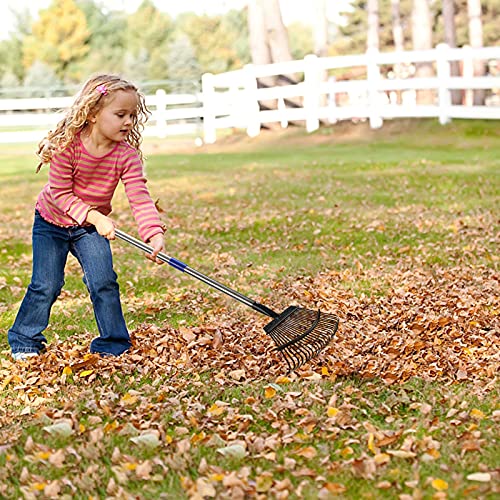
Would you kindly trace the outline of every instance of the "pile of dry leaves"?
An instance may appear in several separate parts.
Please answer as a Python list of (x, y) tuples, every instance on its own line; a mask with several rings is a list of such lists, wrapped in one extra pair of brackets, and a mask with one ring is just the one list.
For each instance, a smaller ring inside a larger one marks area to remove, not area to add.
[[(461, 268), (427, 272), (418, 270), (393, 273), (394, 286), (378, 296), (357, 296), (339, 287), (339, 282), (350, 278), (337, 272), (326, 272), (311, 278), (300, 278), (286, 284), (269, 283), (283, 302), (282, 309), (288, 305), (284, 301), (337, 314), (340, 318), (340, 326), (335, 339), (319, 357), (298, 371), (297, 376), (309, 377), (314, 373), (329, 377), (354, 375), (364, 378), (379, 377), (387, 383), (403, 382), (412, 377), (420, 377), (428, 380), (440, 378), (447, 382), (487, 377), (493, 378), (498, 369), (500, 320), (499, 277), (487, 267), (468, 270)], [(111, 367), (115, 370), (160, 370), (167, 375), (180, 372), (200, 374), (209, 371), (217, 378), (239, 382), (273, 377), (286, 373), (286, 365), (273, 350), (273, 343), (262, 330), (267, 318), (228, 301), (203, 315), (198, 325), (193, 327), (144, 324), (133, 331), (134, 347), (127, 355), (115, 360), (103, 360), (96, 356), (85, 355), (90, 339), (77, 335), (62, 343), (53, 343), (37, 364), (47, 376), (50, 372), (59, 377), (63, 371), (89, 370), (91, 366)], [(200, 308), (198, 296), (194, 291), (191, 296), (185, 295), (182, 307)], [(171, 306), (165, 302), (157, 301), (156, 310)]]

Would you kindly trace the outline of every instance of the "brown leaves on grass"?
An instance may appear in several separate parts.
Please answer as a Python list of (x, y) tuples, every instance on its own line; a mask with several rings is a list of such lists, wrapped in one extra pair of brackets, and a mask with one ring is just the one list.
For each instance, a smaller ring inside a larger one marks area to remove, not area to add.
[[(313, 278), (303, 278), (289, 284), (287, 297), (279, 297), (279, 303), (284, 300), (338, 314), (341, 319), (339, 331), (331, 345), (315, 360), (298, 372), (297, 376), (308, 377), (317, 372), (324, 377), (357, 375), (366, 378), (380, 377), (388, 383), (402, 382), (416, 376), (426, 379), (462, 380), (495, 376), (498, 366), (498, 346), (500, 326), (498, 292), (498, 276), (488, 268), (477, 268), (474, 273), (460, 269), (436, 270), (432, 274), (417, 270), (392, 276), (396, 284), (384, 296), (356, 298), (352, 293), (339, 290), (338, 282), (346, 278), (335, 272), (321, 274)], [(286, 366), (273, 350), (273, 343), (261, 330), (269, 319), (237, 307), (231, 310), (230, 306), (205, 313), (206, 322), (198, 326), (174, 328), (170, 326), (141, 325), (133, 333), (134, 348), (123, 357), (113, 361), (113, 367), (127, 372), (140, 366), (143, 371), (162, 369), (164, 373), (200, 374), (212, 371), (214, 383), (241, 384), (264, 377), (269, 379), (285, 373)], [(68, 344), (53, 346), (37, 361), (45, 377), (73, 374), (91, 381), (105, 362), (94, 356), (84, 354), (85, 347)], [(185, 307), (200, 308), (200, 300), (193, 298)], [(44, 382), (38, 379), (24, 381), (24, 385)], [(277, 293), (283, 294), (281, 286)]]
[[(498, 370), (499, 286), (497, 273), (488, 268), (395, 270), (388, 281), (386, 293), (377, 296), (355, 295), (344, 286), (358, 279), (375, 280), (377, 271), (359, 270), (357, 274), (330, 272), (267, 285), (273, 290), (265, 302), (280, 310), (291, 303), (338, 314), (341, 319), (339, 331), (331, 345), (316, 359), (294, 374), (286, 374), (284, 365), (262, 328), (269, 319), (234, 303), (214, 301), (214, 309), (207, 311), (207, 300), (201, 300), (198, 291), (187, 292), (172, 305), (200, 316), (197, 326), (141, 325), (133, 331), (133, 349), (118, 359), (103, 359), (87, 353), (88, 335), (74, 335), (63, 343), (54, 342), (43, 355), (24, 363), (0, 362), (0, 386), (9, 392), (0, 411), (1, 441), (6, 450), (23, 434), (19, 417), (27, 416), (42, 424), (43, 433), (56, 439), (73, 439), (82, 445), (58, 450), (34, 441), (25, 443), (25, 461), (61, 468), (70, 460), (102, 461), (106, 436), (118, 435), (126, 438), (133, 452), (114, 451), (111, 464), (113, 475), (104, 488), (110, 497), (127, 497), (126, 486), (130, 481), (159, 482), (169, 469), (182, 476), (181, 484), (189, 498), (241, 497), (263, 495), (286, 499), (292, 492), (299, 498), (313, 491), (322, 499), (348, 491), (346, 484), (332, 480), (338, 470), (348, 471), (355, 477), (372, 482), (376, 490), (392, 489), (400, 480), (391, 474), (399, 460), (416, 464), (441, 460), (441, 440), (430, 433), (418, 438), (412, 429), (386, 427), (397, 418), (389, 404), (380, 409), (387, 426), (359, 418), (360, 401), (369, 406), (373, 404), (350, 385), (339, 395), (305, 383), (300, 390), (287, 388), (289, 382), (379, 377), (389, 386), (416, 377), (445, 382), (483, 379), (483, 388), (492, 383)], [(418, 411), (427, 428), (468, 426), (456, 436), (455, 460), (481, 451), (486, 443), (477, 425), (487, 416), (479, 409), (453, 403), (441, 422), (434, 417), (436, 401), (410, 400), (406, 401), (411, 411)], [(98, 482), (99, 473), (91, 467), (69, 485), (62, 480), (48, 480), (25, 469), (20, 479), (23, 491), (55, 498), (62, 491), (87, 491)], [(443, 495), (451, 486), (447, 477), (407, 479), (399, 487), (418, 493), (422, 487)], [(491, 483), (495, 472), (482, 467), (467, 474), (469, 493)], [(193, 458), (200, 447), (211, 450), (220, 460), (238, 464), (237, 471), (202, 458), (200, 463)], [(262, 391), (248, 391), (243, 399), (220, 400), (216, 397), (231, 387), (245, 389), (262, 385)], [(172, 304), (158, 300), (146, 305), (153, 313)], [(246, 464), (249, 459), (270, 464), (269, 472)], [(85, 401), (85, 419), (73, 413), (80, 401)], [(256, 418), (272, 430), (253, 430)], [(108, 389), (125, 383), (126, 389), (119, 395)], [(339, 447), (332, 456), (325, 441)], [(165, 424), (163, 415), (171, 415), (172, 422)], [(137, 458), (143, 452), (154, 458)], [(185, 473), (197, 467), (195, 476)], [(310, 411), (317, 404), (322, 411)]]
[[(387, 383), (402, 382), (416, 376), (429, 380), (439, 378), (445, 381), (470, 380), (480, 377), (494, 378), (500, 362), (498, 347), (500, 339), (500, 295), (499, 276), (490, 268), (478, 267), (470, 270), (461, 268), (426, 271), (416, 269), (399, 273), (395, 271), (391, 277), (393, 286), (381, 297), (357, 297), (347, 294), (340, 295), (334, 292), (337, 282), (344, 279), (340, 273), (331, 273), (307, 282), (307, 289), (316, 290), (315, 305), (334, 310), (336, 300), (337, 313), (341, 316), (341, 325), (337, 339), (327, 352), (325, 357), (334, 372), (340, 375), (358, 374), (363, 377), (382, 377)], [(306, 283), (296, 284), (295, 297), (299, 297)]]
[[(337, 337), (318, 358), (293, 375), (306, 378), (345, 376), (354, 375), (365, 378), (381, 377), (386, 383), (403, 382), (415, 376), (430, 380), (441, 379), (447, 382), (474, 379), (482, 377), (492, 378), (498, 372), (498, 348), (500, 327), (499, 278), (492, 269), (479, 267), (472, 270), (465, 269), (394, 271), (391, 286), (384, 295), (377, 297), (357, 296), (340, 288), (338, 283), (360, 278), (346, 273), (326, 272), (311, 278), (300, 278), (291, 283), (273, 283), (276, 302), (285, 306), (294, 303), (338, 314), (341, 320)], [(273, 343), (262, 330), (268, 318), (231, 303), (208, 312), (201, 311), (207, 305), (193, 292), (184, 295), (180, 306), (204, 317), (203, 323), (193, 327), (143, 324), (132, 333), (134, 346), (125, 356), (109, 361), (85, 353), (89, 340), (73, 337), (64, 343), (50, 346), (47, 353), (35, 360), (40, 374), (19, 381), (21, 387), (51, 385), (64, 381), (70, 376), (91, 382), (106, 365), (127, 373), (137, 369), (144, 373), (162, 371), (164, 375), (177, 373), (199, 375), (210, 370), (214, 384), (244, 384), (261, 378), (272, 379), (285, 374), (286, 366), (273, 349)], [(14, 370), (4, 368), (2, 386), (16, 384), (18, 364)], [(364, 278), (373, 279), (373, 273), (364, 272)]]

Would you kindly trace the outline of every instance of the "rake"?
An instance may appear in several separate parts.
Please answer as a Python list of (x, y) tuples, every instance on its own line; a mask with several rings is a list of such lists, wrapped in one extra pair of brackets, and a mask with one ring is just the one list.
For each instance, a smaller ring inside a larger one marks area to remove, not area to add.
[[(157, 258), (178, 270), (184, 272), (236, 300), (250, 307), (254, 310), (273, 319), (264, 327), (264, 331), (272, 338), (276, 345), (275, 350), (281, 353), (285, 360), (290, 371), (295, 370), (316, 356), (327, 346), (334, 336), (338, 327), (339, 319), (336, 315), (294, 306), (290, 306), (281, 313), (277, 313), (268, 307), (253, 300), (238, 292), (203, 274), (177, 259), (160, 252)], [(139, 240), (116, 228), (115, 235), (122, 240), (148, 253), (153, 253), (153, 248)]]

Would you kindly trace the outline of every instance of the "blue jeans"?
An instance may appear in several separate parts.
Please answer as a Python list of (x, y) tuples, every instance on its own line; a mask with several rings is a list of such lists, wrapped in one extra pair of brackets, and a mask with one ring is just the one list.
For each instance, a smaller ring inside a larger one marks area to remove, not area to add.
[(39, 213), (35, 212), (32, 236), (33, 260), (32, 279), (22, 302), (15, 321), (8, 333), (8, 340), (13, 353), (24, 352), (40, 352), (47, 342), (42, 332), (47, 328), (51, 309), (64, 284), (64, 271), (69, 251), (75, 256), (81, 265), (84, 275), (83, 280), (89, 291), (100, 336), (91, 341), (90, 351), (107, 355), (120, 355), (132, 346), (123, 315), (121, 306), (117, 276), (113, 269), (112, 255), (109, 241), (97, 233), (94, 226), (76, 226), (65, 228), (54, 225), (44, 220)]

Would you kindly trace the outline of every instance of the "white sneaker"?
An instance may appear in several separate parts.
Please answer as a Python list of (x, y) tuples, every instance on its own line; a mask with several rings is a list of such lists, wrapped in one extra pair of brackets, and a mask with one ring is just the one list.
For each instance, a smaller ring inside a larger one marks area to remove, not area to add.
[(12, 353), (12, 358), (16, 361), (24, 361), (32, 357), (34, 357), (38, 356), (38, 353), (34, 352), (19, 352), (15, 353)]

